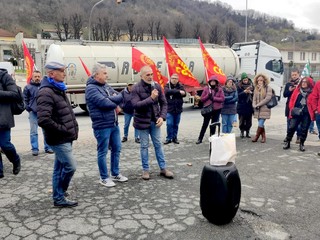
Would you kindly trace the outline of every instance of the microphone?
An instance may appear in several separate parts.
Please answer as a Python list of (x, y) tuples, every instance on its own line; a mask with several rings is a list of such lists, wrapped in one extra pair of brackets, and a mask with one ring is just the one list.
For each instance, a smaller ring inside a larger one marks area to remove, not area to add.
[(151, 81), (151, 90), (154, 90), (155, 88), (155, 82), (153, 81)]

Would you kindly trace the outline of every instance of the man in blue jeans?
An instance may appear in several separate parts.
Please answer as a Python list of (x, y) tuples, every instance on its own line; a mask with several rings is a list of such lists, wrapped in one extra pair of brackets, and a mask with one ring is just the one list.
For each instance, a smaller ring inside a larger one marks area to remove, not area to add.
[[(19, 99), (19, 94), (15, 83), (12, 77), (8, 73), (5, 69), (0, 69), (0, 147), (2, 151), (7, 157), (9, 161), (13, 164), (13, 174), (16, 175), (20, 172), (21, 165), (19, 156), (16, 151), (15, 146), (11, 142), (11, 130), (15, 125), (14, 121), (14, 117), (11, 111), (10, 103)], [(0, 178), (4, 178), (2, 158), (2, 154), (0, 151)]]
[(54, 207), (74, 207), (78, 205), (78, 202), (70, 200), (66, 198), (69, 194), (67, 191), (72, 178), (76, 170), (77, 163), (72, 153), (72, 142), (78, 138), (79, 128), (71, 105), (66, 94), (66, 87), (64, 80), (66, 75), (65, 71), (66, 69), (61, 59), (61, 62), (50, 61), (46, 63), (45, 68), (48, 74), (42, 80), (37, 99), (37, 109), (38, 125), (43, 128), (46, 142), (51, 148), (55, 154), (52, 182)]
[(186, 95), (186, 91), (185, 91), (183, 86), (179, 82), (179, 78), (178, 74), (175, 73), (171, 75), (171, 77), (169, 83), (167, 83), (164, 89), (165, 89), (165, 94), (168, 106), (167, 115), (166, 114), (167, 135), (166, 140), (163, 144), (168, 144), (172, 142), (176, 144), (179, 144), (178, 137), (177, 139), (178, 134), (178, 130), (181, 117), (181, 114), (183, 110), (183, 99)]
[(153, 82), (153, 73), (150, 66), (143, 66), (140, 71), (141, 81), (134, 85), (132, 92), (132, 104), (135, 109), (134, 116), (134, 127), (139, 130), (140, 138), (140, 152), (143, 170), (142, 179), (146, 180), (150, 180), (148, 151), (149, 143), (149, 135), (151, 136), (157, 161), (160, 168), (160, 175), (170, 179), (173, 179), (173, 173), (166, 168), (166, 163), (162, 146), (160, 129), (166, 116), (167, 108), (167, 103), (163, 92), (160, 85)]
[[(24, 91), (23, 89), (24, 101), (26, 109), (29, 113), (30, 133), (30, 139), (32, 154), (33, 156), (37, 156), (39, 154), (38, 133), (37, 109), (37, 105), (36, 100), (40, 85), (41, 81), (41, 75), (40, 71), (35, 70), (32, 74), (32, 79), (31, 79), (29, 84), (25, 86)], [(44, 148), (46, 153), (52, 154), (53, 150), (48, 146), (44, 138)]]
[[(122, 140), (122, 142), (126, 142), (128, 140), (128, 136), (129, 128), (134, 112), (134, 111), (131, 100), (132, 98), (131, 90), (132, 92), (133, 83), (128, 83), (127, 87), (121, 91), (122, 97), (123, 95), (123, 100), (120, 106), (122, 108), (124, 115), (124, 136)], [(139, 136), (138, 131), (135, 127), (134, 130), (135, 141), (136, 143), (140, 143), (140, 139)]]
[[(116, 110), (119, 104), (122, 102), (123, 98), (121, 94), (119, 94), (110, 86), (106, 82), (108, 77), (107, 73), (107, 69), (105, 65), (97, 63), (93, 66), (92, 75), (87, 81), (86, 92), (85, 90), (86, 101), (90, 117), (92, 121), (92, 126), (97, 143), (98, 154), (97, 158), (100, 175), (100, 184), (106, 187), (113, 187), (116, 185), (113, 181), (124, 182), (128, 181), (128, 178), (120, 174), (119, 167), (119, 163), (121, 147), (120, 130), (118, 124), (118, 118)], [(110, 158), (111, 164), (110, 168), (111, 176), (109, 177), (106, 160), (107, 160), (107, 154), (109, 145), (111, 150), (111, 154)]]

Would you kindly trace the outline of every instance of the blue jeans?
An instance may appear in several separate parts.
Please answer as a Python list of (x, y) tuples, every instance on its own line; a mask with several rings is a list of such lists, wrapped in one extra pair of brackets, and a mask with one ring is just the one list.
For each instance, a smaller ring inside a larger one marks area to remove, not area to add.
[(319, 132), (318, 133), (318, 137), (320, 140), (320, 114), (316, 114), (315, 116), (316, 120), (315, 118), (317, 128)]
[(222, 133), (231, 133), (233, 126), (234, 125), (232, 125), (236, 118), (235, 119), (236, 115), (237, 114), (221, 114), (222, 120)]
[(167, 135), (166, 139), (169, 140), (177, 139), (179, 125), (181, 117), (181, 113), (176, 114), (168, 113), (167, 113), (166, 117)]
[[(11, 129), (0, 129), (0, 146), (2, 150), (10, 162), (14, 164), (20, 161), (20, 158), (16, 151), (15, 147), (11, 142)], [(0, 172), (3, 172), (3, 165), (2, 161), (1, 152), (0, 154)]]
[[(124, 113), (124, 137), (128, 137), (129, 128), (133, 114)], [(137, 129), (135, 127), (134, 129), (134, 133), (135, 139), (138, 138), (139, 138), (139, 134)]]
[(49, 146), (54, 151), (55, 155), (52, 183), (53, 191), (53, 200), (56, 202), (60, 201), (64, 199), (64, 193), (68, 188), (71, 180), (75, 172), (77, 167), (77, 163), (72, 153), (72, 142), (62, 144)]
[[(33, 151), (39, 151), (38, 138), (38, 129), (37, 114), (31, 111), (29, 113), (30, 132), (30, 139), (32, 150)], [(44, 138), (44, 150), (46, 151), (50, 150), (50, 148)], [(43, 130), (42, 131), (43, 133)]]
[(258, 127), (264, 128), (264, 124), (266, 119), (259, 118), (258, 121)]
[(107, 154), (110, 143), (111, 151), (111, 155), (110, 160), (111, 164), (110, 168), (112, 177), (113, 176), (115, 176), (119, 175), (119, 163), (121, 147), (120, 130), (118, 126), (115, 126), (111, 128), (99, 129), (94, 129), (94, 135), (97, 140), (97, 149), (98, 153), (97, 158), (100, 175), (101, 180), (102, 179), (106, 179), (109, 177), (108, 175), (107, 162), (106, 164), (107, 158)]
[(149, 159), (148, 155), (149, 141), (149, 134), (150, 134), (153, 144), (155, 151), (156, 158), (159, 166), (161, 170), (165, 169), (166, 167), (165, 159), (161, 141), (161, 132), (160, 128), (156, 126), (155, 122), (151, 122), (151, 126), (147, 129), (143, 130), (139, 130), (140, 136), (140, 152), (142, 164), (142, 167), (144, 171), (149, 171)]

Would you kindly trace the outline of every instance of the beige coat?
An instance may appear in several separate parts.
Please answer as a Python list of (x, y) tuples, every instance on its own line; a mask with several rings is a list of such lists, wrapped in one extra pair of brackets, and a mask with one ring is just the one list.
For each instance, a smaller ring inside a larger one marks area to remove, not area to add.
[[(254, 109), (254, 118), (260, 119), (258, 118), (266, 119), (270, 119), (271, 115), (271, 109), (268, 108), (266, 104), (271, 100), (272, 94), (272, 88), (267, 86), (266, 87), (266, 92), (265, 96), (262, 96), (259, 91), (255, 91), (253, 97), (253, 101), (252, 105)], [(259, 107), (259, 109), (256, 108)]]

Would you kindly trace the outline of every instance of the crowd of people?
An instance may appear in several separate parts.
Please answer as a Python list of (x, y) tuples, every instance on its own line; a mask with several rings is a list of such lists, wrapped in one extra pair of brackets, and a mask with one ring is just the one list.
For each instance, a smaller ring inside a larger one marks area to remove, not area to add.
[[(135, 84), (131, 83), (120, 93), (116, 91), (107, 83), (108, 75), (106, 65), (96, 63), (93, 67), (91, 76), (87, 80), (85, 95), (87, 106), (92, 123), (93, 133), (97, 143), (97, 162), (99, 173), (99, 183), (106, 187), (114, 187), (117, 182), (125, 182), (129, 179), (120, 173), (120, 154), (122, 145), (129, 140), (129, 128), (132, 118), (134, 130), (134, 141), (140, 145), (140, 154), (142, 169), (141, 179), (150, 180), (149, 151), (149, 135), (151, 139), (159, 169), (159, 175), (169, 179), (174, 179), (174, 173), (168, 169), (162, 144), (179, 144), (178, 135), (179, 125), (183, 108), (183, 99), (187, 94), (183, 86), (179, 81), (179, 75), (175, 73), (171, 75), (163, 90), (159, 84), (153, 81), (153, 72), (150, 66), (143, 66), (140, 71), (140, 81)], [(68, 199), (68, 188), (77, 167), (77, 162), (72, 152), (72, 144), (78, 137), (79, 127), (71, 105), (66, 95), (65, 74), (66, 67), (62, 62), (50, 61), (45, 64), (46, 74), (42, 79), (40, 71), (34, 71), (30, 82), (23, 90), (25, 106), (29, 115), (31, 152), (33, 156), (39, 155), (38, 127), (41, 126), (44, 137), (44, 151), (49, 154), (55, 154), (52, 179), (53, 197), (53, 203), (55, 207), (75, 207), (79, 203)], [(201, 96), (204, 111), (202, 111), (203, 121), (196, 144), (201, 144), (210, 122), (222, 122), (222, 133), (228, 134), (232, 132), (234, 122), (238, 115), (239, 122), (240, 138), (252, 138), (252, 142), (257, 142), (261, 136), (261, 144), (266, 142), (265, 121), (271, 117), (271, 110), (267, 105), (271, 99), (273, 89), (269, 86), (270, 80), (266, 75), (259, 73), (251, 80), (246, 73), (241, 73), (241, 79), (237, 82), (233, 76), (228, 76), (224, 85), (220, 84), (217, 76), (210, 76)], [(320, 128), (320, 82), (314, 83), (310, 77), (300, 77), (298, 69), (294, 69), (291, 73), (291, 78), (287, 83), (284, 90), (283, 96), (287, 98), (285, 113), (287, 120), (287, 132), (284, 142), (283, 149), (289, 149), (293, 137), (296, 132), (300, 151), (305, 151), (304, 143), (313, 120)], [(11, 129), (14, 125), (14, 118), (11, 110), (10, 103), (19, 99), (15, 82), (5, 70), (0, 70), (0, 146), (2, 151), (13, 165), (13, 174), (17, 175), (21, 167), (20, 158), (11, 142)], [(124, 126), (122, 140), (118, 120), (119, 107), (124, 115)], [(255, 135), (251, 136), (252, 118), (257, 119), (258, 126)], [(161, 127), (166, 120), (166, 134), (165, 142), (161, 142)], [(0, 153), (0, 178), (4, 178), (2, 159)], [(107, 157), (110, 151), (110, 171), (107, 166)], [(215, 129), (210, 129), (210, 135), (215, 134)]]

